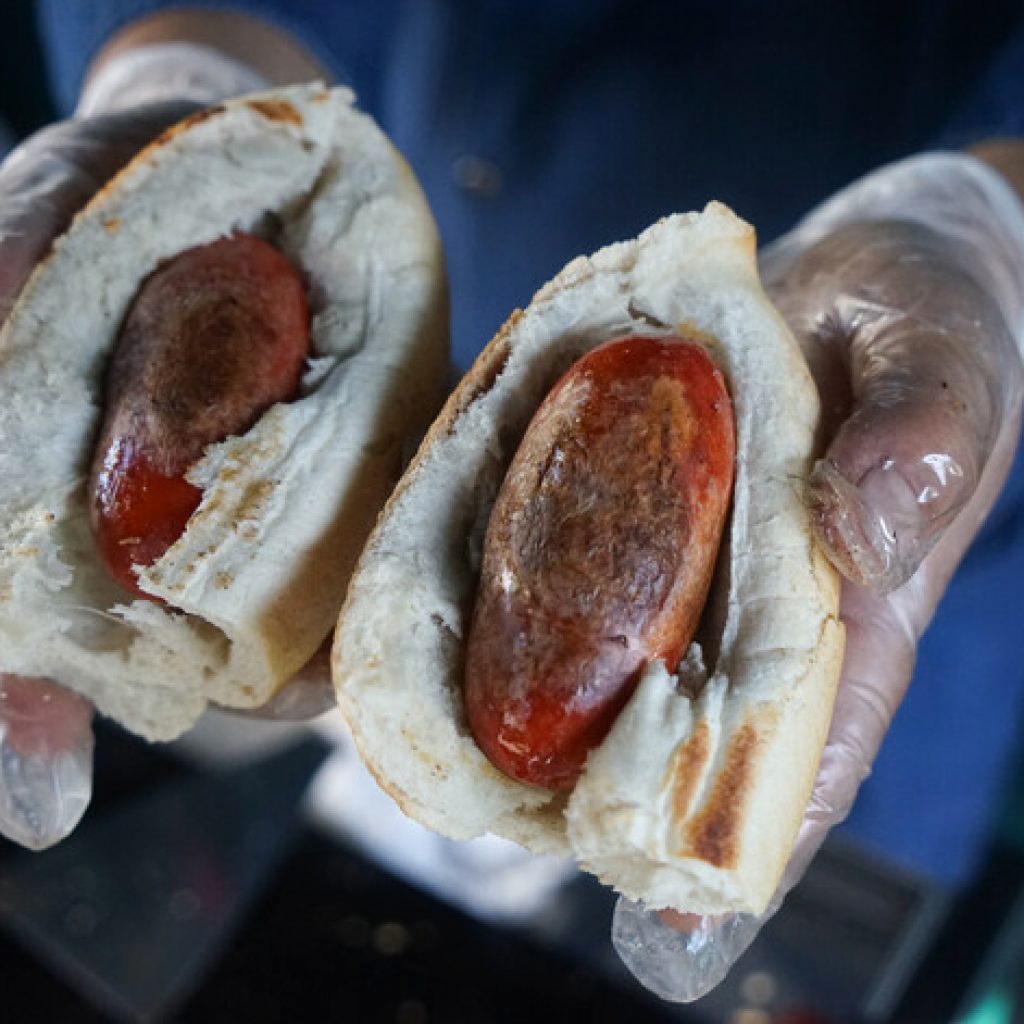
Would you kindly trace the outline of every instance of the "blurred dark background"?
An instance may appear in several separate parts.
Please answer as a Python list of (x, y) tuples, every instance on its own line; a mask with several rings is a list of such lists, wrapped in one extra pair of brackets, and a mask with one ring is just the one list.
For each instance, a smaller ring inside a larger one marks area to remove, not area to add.
[[(1024, 1019), (1024, 785), (1014, 786), (976, 878), (956, 892), (862, 847), (849, 835), (832, 839), (806, 879), (723, 987), (693, 1007), (671, 1007), (644, 993), (619, 964), (607, 939), (614, 900), (598, 883), (578, 876), (559, 889), (543, 912), (513, 923), (486, 923), (396, 876), (355, 842), (318, 824), (300, 810), (300, 797), (331, 752), (323, 740), (310, 733), (243, 765), (206, 769), (174, 750), (148, 746), (100, 723), (94, 804), (76, 835), (54, 851), (32, 856), (0, 840), (0, 1002), (4, 1021), (134, 1021), (175, 1022), (334, 1020), (407, 1024), (565, 1020), (727, 1021), (731, 1024), (951, 1021), (996, 1024)], [(14, 139), (55, 117), (37, 42), (31, 2), (8, 0), (0, 9), (0, 116)]]
[(620, 966), (608, 942), (613, 897), (592, 879), (576, 875), (555, 892), (543, 910), (524, 919), (489, 924), (398, 878), (353, 840), (325, 829), (300, 811), (300, 797), (330, 752), (323, 739), (308, 734), (243, 765), (203, 769), (169, 749), (149, 746), (100, 724), (94, 804), (77, 832), (58, 848), (35, 856), (0, 842), (0, 967), (6, 1021), (118, 1022), (202, 1022), (336, 1019), (404, 1024), (579, 1020), (606, 1022), (629, 1020), (791, 1024), (864, 1021), (993, 1024), (1019, 1020), (1024, 974), (1024, 847), (1024, 794), (1018, 795), (976, 881), (954, 895), (843, 838), (832, 837), (806, 878), (721, 988), (691, 1007), (674, 1007), (645, 994)]
[(33, 5), (29, 0), (7, 0), (0, 11), (0, 113), (14, 137), (21, 137), (54, 119), (56, 115), (38, 42)]

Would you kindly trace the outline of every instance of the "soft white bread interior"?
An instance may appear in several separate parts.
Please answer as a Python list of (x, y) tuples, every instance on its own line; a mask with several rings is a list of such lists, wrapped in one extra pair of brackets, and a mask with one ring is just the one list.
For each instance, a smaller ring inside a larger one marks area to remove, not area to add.
[[(793, 337), (763, 293), (757, 278), (754, 231), (723, 206), (712, 202), (703, 213), (667, 217), (637, 238), (574, 261), (508, 321), (452, 396), (392, 497), (362, 556), (336, 633), (332, 667), (339, 699), (361, 753), (379, 782), (411, 816), (446, 835), (464, 839), (490, 830), (539, 851), (571, 850), (582, 865), (622, 892), (649, 905), (699, 912), (762, 911), (780, 877), (806, 806), (829, 723), (843, 646), (836, 576), (813, 540), (798, 491), (812, 461), (819, 412), (816, 391)], [(725, 374), (734, 401), (738, 458), (731, 518), (701, 630), (682, 667), (652, 664), (604, 743), (590, 755), (578, 785), (567, 798), (509, 780), (489, 763), (468, 733), (461, 697), (463, 655), (486, 521), (499, 483), (534, 410), (560, 374), (585, 351), (612, 337), (666, 327), (701, 338)]]
[[(334, 624), (351, 568), (398, 474), (407, 438), (423, 430), (438, 406), (447, 363), (447, 307), (442, 254), (431, 215), (408, 167), (371, 120), (354, 109), (350, 91), (311, 84), (233, 100), (180, 123), (147, 148), (84, 208), (30, 280), (0, 335), (0, 481), (0, 670), (56, 679), (89, 697), (99, 710), (148, 738), (172, 738), (193, 724), (209, 702), (242, 707), (260, 705), (315, 652)], [(299, 400), (271, 408), (248, 433), (209, 447), (188, 477), (204, 488), (203, 500), (180, 540), (140, 576), (142, 588), (167, 603), (134, 600), (107, 578), (89, 533), (86, 478), (102, 414), (104, 370), (123, 319), (142, 280), (167, 258), (237, 230), (252, 231), (275, 244), (304, 278), (309, 294), (313, 356)]]

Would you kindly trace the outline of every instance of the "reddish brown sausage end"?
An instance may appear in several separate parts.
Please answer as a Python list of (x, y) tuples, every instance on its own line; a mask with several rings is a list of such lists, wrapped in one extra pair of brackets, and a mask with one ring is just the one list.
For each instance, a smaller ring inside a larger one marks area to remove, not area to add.
[(572, 788), (589, 751), (603, 739), (632, 692), (647, 662), (661, 658), (673, 670), (693, 638), (710, 583), (731, 495), (735, 442), (731, 403), (722, 374), (699, 343), (680, 337), (631, 336), (601, 345), (574, 364), (539, 407), (511, 463), (490, 517), (467, 652), (464, 702), (476, 743), (499, 769), (518, 781), (557, 790)]
[(123, 325), (107, 374), (105, 415), (90, 474), (91, 524), (98, 550), (109, 572), (126, 589), (144, 598), (133, 565), (152, 565), (180, 536), (201, 498), (200, 490), (185, 480), (184, 474), (210, 444), (247, 430), (270, 405), (295, 397), (309, 348), (309, 320), (304, 285), (289, 263), (272, 245), (251, 235), (239, 234), (188, 250), (156, 270), (141, 287)]

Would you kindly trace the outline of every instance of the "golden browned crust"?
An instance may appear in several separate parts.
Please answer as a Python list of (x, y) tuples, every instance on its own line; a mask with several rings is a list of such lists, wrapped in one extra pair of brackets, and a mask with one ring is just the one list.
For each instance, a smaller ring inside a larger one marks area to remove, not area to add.
[(681, 841), (676, 853), (681, 856), (692, 856), (720, 868), (734, 868), (737, 862), (738, 842), (744, 814), (744, 795), (749, 788), (751, 775), (756, 769), (758, 748), (763, 742), (757, 725), (748, 722), (735, 733), (727, 750), (725, 764), (716, 777), (712, 795), (700, 813), (691, 820), (682, 823)]
[(223, 104), (214, 104), (187, 116), (168, 128), (159, 135), (146, 149), (157, 148), (165, 145), (183, 133), (195, 126), (224, 113), (226, 108)]
[(304, 123), (300, 112), (291, 104), (283, 100), (256, 99), (248, 101), (248, 106), (269, 120), (289, 123), (300, 128)]
[[(674, 757), (669, 773), (672, 779), (671, 790), (671, 804), (673, 820), (682, 822), (688, 813), (697, 794), (702, 775), (706, 768), (711, 751), (711, 743), (708, 724), (702, 721), (688, 741), (679, 747)], [(684, 844), (680, 843), (676, 850), (681, 850)]]

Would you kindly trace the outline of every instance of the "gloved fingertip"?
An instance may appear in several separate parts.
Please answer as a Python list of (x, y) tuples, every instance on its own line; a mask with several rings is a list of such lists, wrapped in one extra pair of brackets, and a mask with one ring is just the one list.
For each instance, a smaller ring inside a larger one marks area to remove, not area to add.
[(845, 578), (882, 596), (907, 582), (928, 550), (918, 539), (909, 518), (918, 516), (912, 492), (898, 474), (881, 466), (874, 468), (856, 483), (847, 479), (831, 459), (818, 461), (804, 489), (803, 500), (810, 514), (813, 529), (828, 558)]
[(620, 897), (615, 910), (612, 929), (612, 943), (622, 962), (645, 988), (667, 1001), (692, 1002), (704, 995), (719, 984), (756, 935), (761, 920), (749, 914), (734, 914), (715, 917), (704, 915), (682, 915), (648, 910), (642, 904)]
[(91, 799), (94, 737), (91, 729), (92, 707), (86, 700), (48, 679), (0, 674), (0, 833), (32, 850), (46, 849), (67, 836), (78, 823)]
[(48, 848), (66, 837), (80, 821), (90, 801), (92, 788), (93, 737), (90, 729), (84, 733), (74, 745), (54, 751), (39, 748), (22, 753), (0, 733), (0, 833), (30, 850), (38, 851)]

